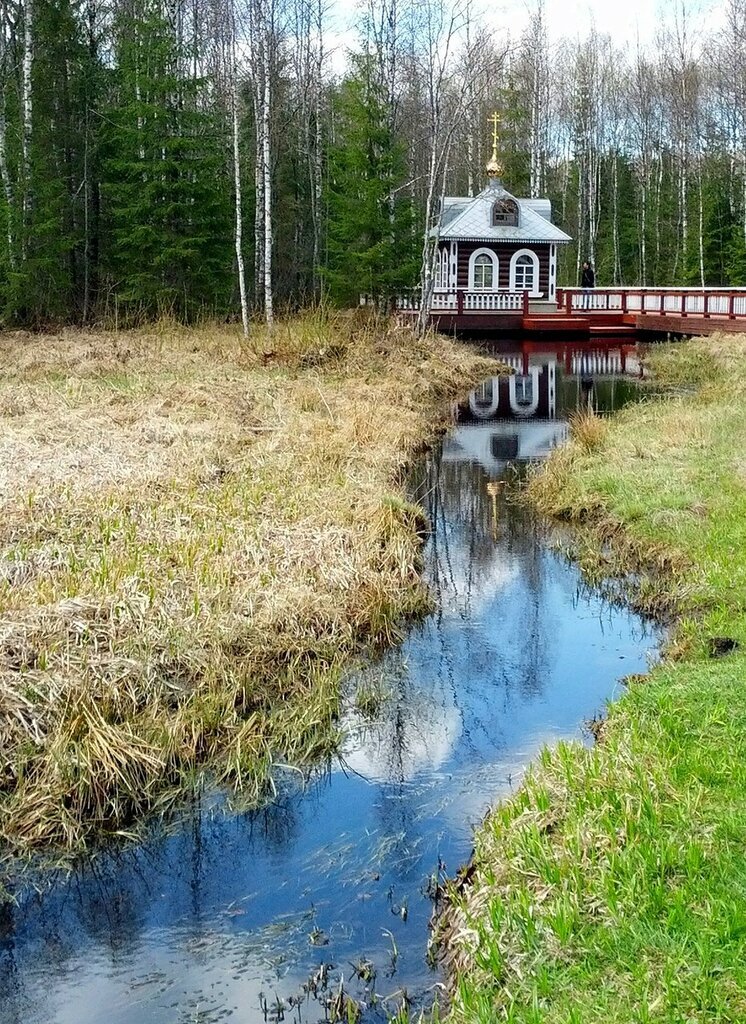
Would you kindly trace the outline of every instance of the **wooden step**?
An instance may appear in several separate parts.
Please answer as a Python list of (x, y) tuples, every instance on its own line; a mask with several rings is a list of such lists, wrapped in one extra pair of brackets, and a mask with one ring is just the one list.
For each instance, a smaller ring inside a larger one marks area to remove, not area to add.
[(558, 331), (563, 332), (588, 333), (591, 326), (591, 321), (585, 317), (575, 316), (566, 317), (559, 313), (558, 314), (530, 315), (523, 317), (523, 330), (534, 330), (544, 332)]

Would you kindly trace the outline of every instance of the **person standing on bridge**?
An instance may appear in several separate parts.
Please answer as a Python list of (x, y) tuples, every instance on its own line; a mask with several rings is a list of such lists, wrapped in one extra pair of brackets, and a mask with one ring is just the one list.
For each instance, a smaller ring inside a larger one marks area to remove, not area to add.
[(591, 292), (595, 285), (595, 272), (587, 260), (582, 264), (581, 287), (583, 290), (583, 308), (587, 309), (591, 307)]

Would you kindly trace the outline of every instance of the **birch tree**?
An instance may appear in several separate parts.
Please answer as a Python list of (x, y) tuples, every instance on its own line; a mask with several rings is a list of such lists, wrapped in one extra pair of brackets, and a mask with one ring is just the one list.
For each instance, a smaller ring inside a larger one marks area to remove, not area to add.
[(293, 9), (294, 23), (292, 58), (295, 85), (298, 93), (298, 147), (307, 172), (311, 227), (311, 280), (312, 294), (315, 300), (319, 299), (322, 244), (322, 212), (325, 77), (326, 55), (324, 41), (324, 26), (326, 11), (324, 0), (295, 0)]
[(6, 115), (5, 83), (8, 77), (10, 60), (8, 51), (11, 28), (9, 23), (7, 6), (3, 5), (0, 11), (0, 177), (6, 205), (5, 217), (6, 223), (7, 259), (11, 270), (16, 268), (14, 233), (14, 219), (15, 199), (8, 152), (8, 131)]
[(22, 0), (21, 12), (23, 28), (22, 87), (22, 165), (21, 169), (22, 183), (22, 231), (21, 235), (22, 245), (22, 257), (25, 258), (27, 250), (27, 236), (31, 199), (32, 180), (31, 173), (31, 153), (33, 122), (32, 73), (34, 52), (33, 31), (34, 0)]
[(545, 5), (544, 0), (537, 0), (531, 8), (528, 25), (521, 38), (519, 50), (519, 61), (521, 66), (522, 90), (525, 96), (524, 102), (528, 113), (529, 190), (530, 197), (539, 197), (545, 194), (546, 184), (546, 169), (549, 145), (550, 91), (551, 76), (550, 69), (550, 45), (547, 33)]
[(273, 259), (274, 234), (273, 219), (272, 140), (273, 84), (279, 62), (279, 17), (278, 0), (251, 0), (249, 8), (249, 26), (251, 41), (256, 147), (256, 278), (260, 286), (266, 324), (271, 332), (274, 322)]
[(249, 316), (243, 245), (243, 193), (240, 151), (239, 65), (238, 58), (237, 23), (235, 5), (230, 11), (230, 44), (229, 87), (231, 122), (231, 133), (235, 212), (234, 223), (234, 235), (237, 275), (238, 281), (243, 335), (246, 339), (249, 334)]
[(676, 5), (673, 25), (661, 35), (660, 43), (667, 72), (665, 77), (666, 93), (669, 105), (668, 123), (672, 145), (676, 158), (678, 225), (674, 266), (674, 276), (680, 272), (685, 280), (688, 275), (690, 233), (689, 212), (689, 195), (692, 158), (697, 162), (697, 144), (696, 131), (698, 92), (698, 69), (695, 62), (688, 10), (685, 2)]
[(483, 34), (466, 42), (465, 33), (465, 10), (459, 2), (451, 4), (446, 0), (425, 0), (418, 10), (419, 18), (416, 28), (414, 64), (424, 101), (424, 133), (422, 147), (427, 156), (426, 187), (424, 210), (424, 226), (420, 278), (420, 305), (417, 322), (417, 334), (423, 334), (427, 327), (429, 310), (435, 281), (434, 266), (440, 235), (440, 213), (450, 166), (452, 146), (455, 133), (463, 119), (467, 102), (478, 102), (480, 97), (474, 95), (471, 83), (486, 81), (488, 68), (497, 69), (506, 55), (496, 53), (489, 37)]

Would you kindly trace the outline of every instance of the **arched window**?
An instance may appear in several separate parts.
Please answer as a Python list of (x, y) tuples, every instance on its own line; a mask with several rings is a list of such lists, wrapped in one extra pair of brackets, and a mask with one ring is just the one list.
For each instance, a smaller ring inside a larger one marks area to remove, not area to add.
[(475, 290), (497, 290), (499, 281), (499, 266), (497, 257), (494, 252), (488, 249), (480, 249), (471, 254), (469, 265), (469, 288)]
[(474, 289), (488, 289), (493, 287), (493, 262), (485, 253), (476, 258), (474, 265)]
[(436, 264), (436, 270), (435, 289), (442, 290), (448, 288), (449, 282), (449, 256), (448, 251), (445, 247), (441, 247)]
[(511, 259), (510, 276), (510, 291), (527, 291), (535, 295), (538, 294), (539, 284), (539, 258), (532, 250), (524, 249), (515, 253)]
[(491, 221), (492, 226), (519, 226), (519, 208), (517, 202), (510, 198), (503, 198), (495, 201), (492, 206)]
[(525, 255), (518, 258), (515, 265), (515, 280), (516, 290), (524, 290), (533, 291), (535, 284), (535, 268), (533, 260), (529, 257)]

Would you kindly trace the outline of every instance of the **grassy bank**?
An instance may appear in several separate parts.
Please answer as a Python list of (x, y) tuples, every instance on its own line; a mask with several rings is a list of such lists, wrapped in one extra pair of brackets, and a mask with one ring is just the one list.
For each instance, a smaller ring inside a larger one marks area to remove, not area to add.
[(395, 640), (406, 617), (422, 610), (428, 599), (418, 578), (421, 517), (402, 497), (401, 470), (448, 412), (448, 401), (483, 377), (491, 364), (441, 339), (417, 342), (406, 332), (361, 321), (316, 318), (278, 325), (271, 339), (259, 332), (243, 345), (235, 328), (186, 330), (169, 327), (123, 334), (3, 335), (0, 342), (0, 838), (14, 849), (50, 844), (77, 847), (93, 834), (121, 829), (138, 813), (157, 806), (202, 767), (241, 787), (248, 799), (260, 797), (274, 761), (301, 763), (328, 749), (334, 741), (339, 669), (354, 651)]
[(575, 1024), (622, 1022), (746, 1021), (746, 561), (746, 338), (735, 337), (664, 348), (651, 356), (651, 367), (667, 394), (623, 411), (608, 423), (579, 420), (573, 441), (530, 484), (531, 497), (543, 511), (573, 521), (580, 529), (580, 555), (587, 570), (600, 579), (613, 572), (621, 577), (619, 586), (643, 608), (668, 615), (675, 623), (668, 656), (647, 678), (634, 681), (612, 709), (594, 750), (568, 744), (543, 755), (520, 793), (490, 817), (478, 832), (473, 885), (465, 886), (451, 920), (450, 956), (456, 984), (452, 1021), (487, 1024), (499, 1021)]

